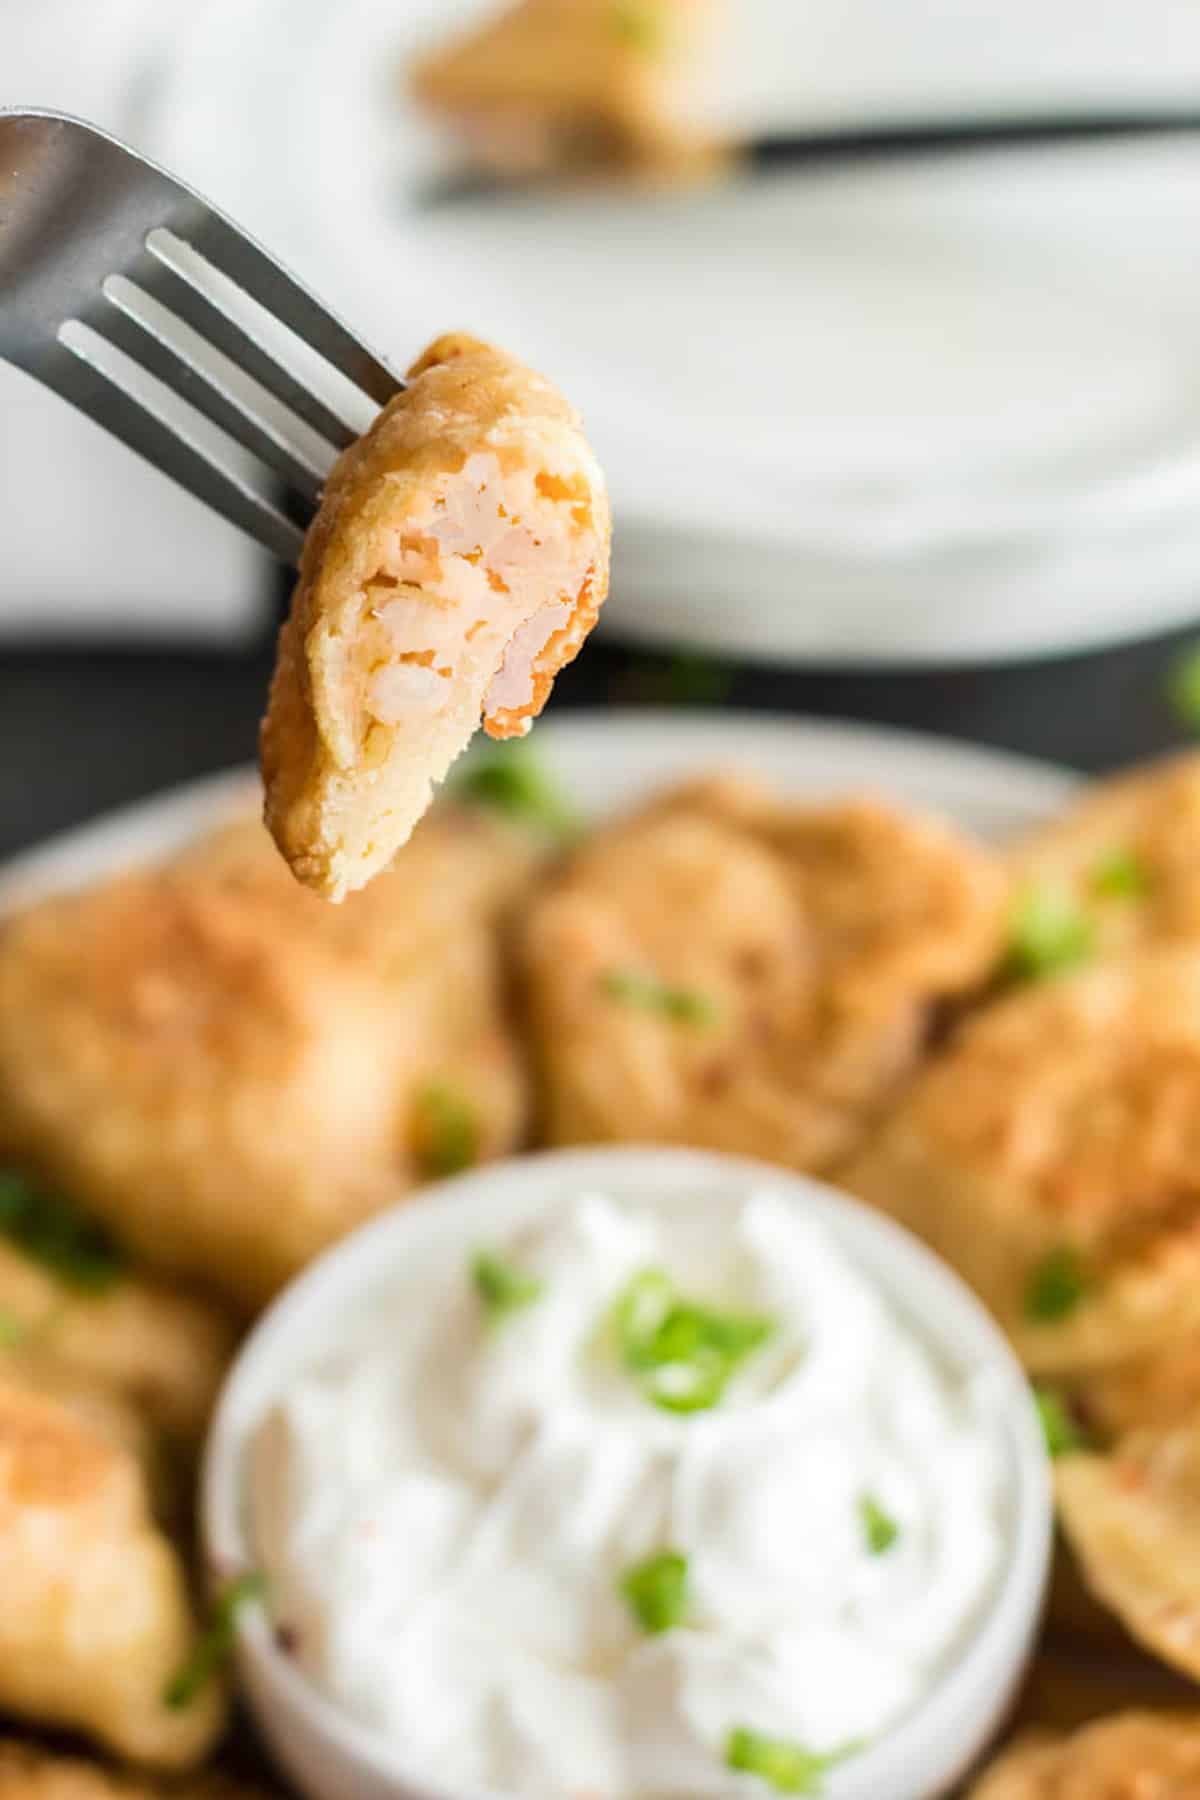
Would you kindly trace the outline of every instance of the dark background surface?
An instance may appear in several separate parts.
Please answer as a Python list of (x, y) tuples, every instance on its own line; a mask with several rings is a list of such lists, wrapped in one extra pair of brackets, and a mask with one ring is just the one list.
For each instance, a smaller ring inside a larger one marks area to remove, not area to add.
[[(627, 649), (601, 634), (557, 683), (552, 708), (637, 704), (713, 705), (855, 719), (921, 730), (1043, 757), (1086, 771), (1107, 770), (1179, 743), (1184, 734), (1166, 699), (1166, 676), (1181, 652), (1198, 642), (1199, 627), (1131, 647), (1038, 663), (977, 669), (858, 673), (738, 666)], [(271, 665), (272, 644), (265, 639), (256, 649), (236, 654), (98, 649), (9, 650), (0, 656), (0, 857), (64, 828), (183, 780), (252, 758)]]

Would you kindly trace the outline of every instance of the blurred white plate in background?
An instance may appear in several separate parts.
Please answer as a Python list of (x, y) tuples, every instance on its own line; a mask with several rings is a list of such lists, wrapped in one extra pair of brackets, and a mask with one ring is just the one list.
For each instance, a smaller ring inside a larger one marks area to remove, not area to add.
[[(210, 0), (177, 35), (148, 127), (151, 146), (276, 247), (399, 362), (447, 326), (492, 335), (546, 369), (581, 405), (611, 480), (620, 532), (609, 624), (627, 634), (773, 658), (936, 659), (1025, 655), (1142, 634), (1200, 612), (1200, 238), (1195, 228), (1200, 141), (1111, 146), (768, 180), (694, 196), (604, 197), (421, 211), (416, 199), (445, 151), (402, 94), (405, 55), (487, 7), (478, 0)], [(897, 5), (895, 0), (755, 0), (743, 9), (751, 51), (732, 74), (728, 110), (743, 128), (920, 108), (1179, 99), (1200, 80), (1200, 9), (1159, 5)]]
[[(702, 715), (617, 708), (589, 717), (559, 715), (538, 722), (533, 739), (538, 756), (582, 815), (598, 820), (635, 806), (669, 785), (721, 768), (748, 772), (785, 795), (813, 801), (866, 792), (943, 817), (988, 842), (1001, 843), (1044, 823), (1068, 803), (1078, 778), (1056, 765), (933, 736), (848, 723), (729, 712)], [(0, 867), (0, 915), (54, 892), (72, 889), (176, 852), (238, 811), (254, 809), (262, 797), (258, 771), (248, 766), (179, 786), (51, 839)]]
[[(166, 639), (235, 641), (261, 628), (268, 615), (270, 561), (250, 542), (56, 395), (13, 368), (0, 365), (0, 639)], [(158, 53), (185, 8), (180, 0), (59, 0), (0, 0), (0, 105), (50, 106), (79, 113), (128, 138), (139, 136), (140, 105)]]

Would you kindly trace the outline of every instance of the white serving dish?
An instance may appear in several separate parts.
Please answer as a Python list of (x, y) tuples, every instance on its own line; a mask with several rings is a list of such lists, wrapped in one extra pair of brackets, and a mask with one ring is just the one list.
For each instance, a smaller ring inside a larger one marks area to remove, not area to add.
[[(998, 842), (1041, 824), (1067, 802), (1077, 779), (1064, 769), (1029, 758), (911, 732), (859, 724), (727, 711), (698, 713), (611, 708), (591, 715), (553, 715), (538, 723), (532, 740), (538, 755), (586, 817), (598, 819), (639, 803), (660, 787), (721, 767), (745, 771), (793, 797), (814, 799), (869, 791), (946, 817), (982, 838)], [(246, 766), (177, 787), (65, 833), (9, 861), (0, 871), (0, 910), (169, 854), (219, 823), (232, 809), (253, 806), (259, 793), (257, 772)]]

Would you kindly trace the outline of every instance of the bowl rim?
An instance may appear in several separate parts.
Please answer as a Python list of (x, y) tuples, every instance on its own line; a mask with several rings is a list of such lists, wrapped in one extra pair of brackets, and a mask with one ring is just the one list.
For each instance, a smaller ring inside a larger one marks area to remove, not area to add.
[[(322, 1254), (280, 1293), (246, 1335), (225, 1378), (205, 1444), (200, 1483), (200, 1538), (211, 1579), (220, 1582), (255, 1566), (245, 1519), (242, 1454), (249, 1427), (244, 1416), (266, 1363), (317, 1361), (328, 1344), (288, 1359), (285, 1348), (310, 1311), (330, 1309), (339, 1297), (376, 1286), (436, 1211), (450, 1233), (454, 1216), (507, 1201), (514, 1213), (535, 1212), (558, 1191), (585, 1188), (630, 1193), (655, 1189), (762, 1187), (781, 1192), (827, 1225), (842, 1248), (915, 1318), (919, 1329), (965, 1368), (987, 1367), (996, 1390), (1012, 1492), (1011, 1544), (996, 1588), (958, 1657), (909, 1714), (842, 1768), (831, 1771), (825, 1791), (831, 1800), (886, 1791), (888, 1775), (909, 1761), (921, 1762), (961, 1734), (964, 1709), (985, 1710), (975, 1688), (990, 1659), (1003, 1665), (986, 1699), (989, 1708), (1005, 1698), (1006, 1659), (1015, 1635), (1033, 1628), (1043, 1604), (1054, 1537), (1051, 1469), (1028, 1378), (998, 1325), (959, 1275), (905, 1228), (834, 1186), (791, 1169), (721, 1152), (640, 1144), (530, 1152), (467, 1172), (400, 1201)], [(316, 1686), (277, 1640), (264, 1603), (257, 1600), (240, 1609), (235, 1622), (236, 1657), (266, 1678), (280, 1707), (295, 1712), (342, 1757), (421, 1800), (467, 1800), (466, 1789), (446, 1786), (409, 1762), (402, 1747), (351, 1715)], [(471, 1789), (469, 1800), (514, 1800), (495, 1790)], [(946, 1781), (962, 1772), (948, 1766)]]

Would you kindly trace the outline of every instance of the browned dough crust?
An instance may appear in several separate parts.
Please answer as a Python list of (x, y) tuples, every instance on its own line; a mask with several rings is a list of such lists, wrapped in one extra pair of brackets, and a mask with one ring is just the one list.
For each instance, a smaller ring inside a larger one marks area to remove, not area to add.
[(408, 386), (338, 461), (305, 545), (290, 617), (283, 629), (260, 746), (268, 826), (298, 880), (336, 901), (386, 867), (428, 805), (434, 788), (482, 722), (492, 737), (521, 736), (545, 703), (556, 672), (579, 652), (607, 593), (610, 520), (605, 484), (573, 409), (553, 386), (508, 355), (464, 336), (442, 337), (413, 365)]

